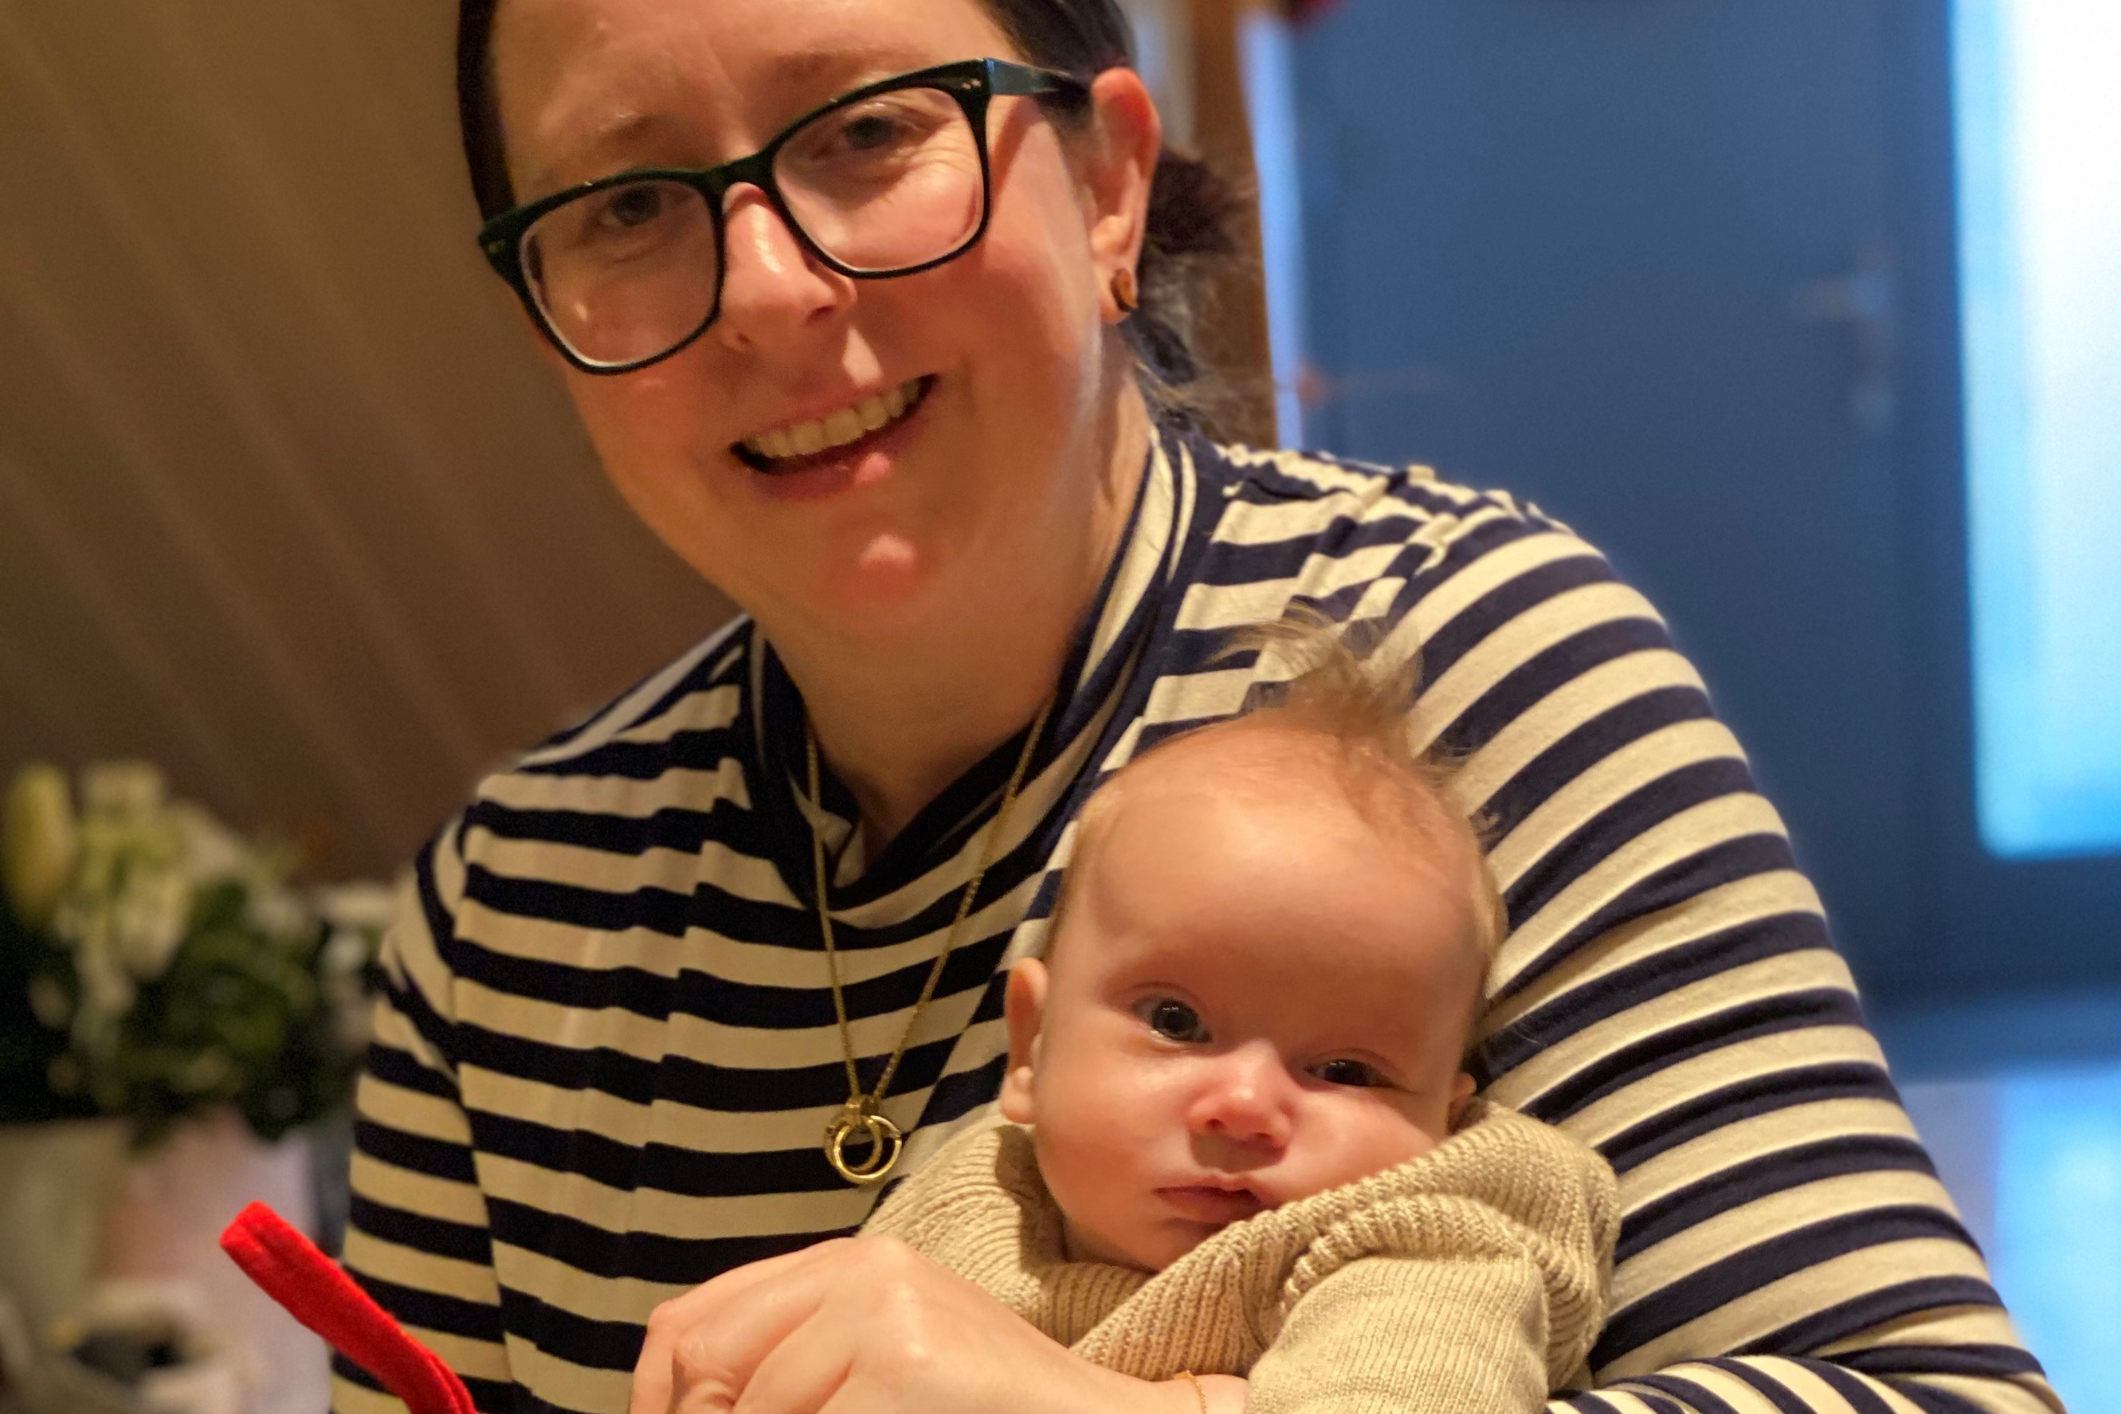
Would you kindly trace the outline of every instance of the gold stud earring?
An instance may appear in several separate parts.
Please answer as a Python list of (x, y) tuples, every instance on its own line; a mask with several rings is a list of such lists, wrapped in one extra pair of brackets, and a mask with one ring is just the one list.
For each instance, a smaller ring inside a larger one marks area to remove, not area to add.
[(1131, 268), (1122, 268), (1114, 273), (1111, 283), (1111, 292), (1114, 302), (1123, 318), (1140, 307), (1140, 302), (1135, 273)]

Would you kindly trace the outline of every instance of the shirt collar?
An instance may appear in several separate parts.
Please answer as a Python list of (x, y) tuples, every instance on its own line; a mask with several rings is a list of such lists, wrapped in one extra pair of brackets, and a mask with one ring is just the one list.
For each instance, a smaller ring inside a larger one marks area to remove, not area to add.
[[(1174, 575), (1193, 498), (1191, 467), (1179, 432), (1160, 427), (1152, 435), (1138, 494), (1118, 550), (1075, 633), (1060, 676), (1065, 691), (1031, 763), (1034, 776), (1102, 716), (1109, 699), (1126, 685)], [(990, 817), (1024, 744), (1019, 733), (977, 763), (927, 804), (874, 861), (861, 859), (853, 794), (820, 761), (821, 831), (836, 890), (850, 888), (849, 904), (882, 896), (950, 858), (967, 835)], [(770, 644), (757, 635), (750, 679), (758, 775), (753, 806), (774, 816), (781, 872), (799, 898), (814, 894), (803, 706), (800, 693)]]

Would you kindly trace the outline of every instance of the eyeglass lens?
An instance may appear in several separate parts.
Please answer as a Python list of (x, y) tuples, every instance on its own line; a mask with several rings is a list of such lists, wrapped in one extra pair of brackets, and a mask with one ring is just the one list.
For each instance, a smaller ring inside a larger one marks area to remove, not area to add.
[[(888, 274), (941, 260), (961, 250), (981, 225), (985, 198), (980, 151), (959, 99), (938, 88), (891, 90), (820, 115), (787, 137), (774, 154), (773, 175), (786, 208), (805, 236), (836, 263), (858, 274)], [(692, 337), (715, 309), (720, 273), (714, 215), (701, 191), (681, 181), (646, 179), (602, 189), (546, 213), (522, 236), (522, 264), (533, 296), (558, 337), (585, 362), (617, 365), (653, 358)]]

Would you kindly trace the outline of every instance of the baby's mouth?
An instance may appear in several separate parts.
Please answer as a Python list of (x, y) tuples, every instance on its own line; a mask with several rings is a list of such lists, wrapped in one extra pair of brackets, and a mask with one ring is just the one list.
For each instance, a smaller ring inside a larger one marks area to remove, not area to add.
[(1249, 1189), (1232, 1189), (1210, 1185), (1186, 1185), (1160, 1188), (1156, 1193), (1181, 1216), (1191, 1221), (1221, 1226), (1251, 1217), (1271, 1206)]
[(784, 475), (858, 455), (906, 420), (923, 403), (935, 380), (932, 376), (911, 379), (887, 391), (862, 400), (827, 417), (777, 429), (744, 439), (732, 447), (738, 458), (753, 469), (771, 475)]

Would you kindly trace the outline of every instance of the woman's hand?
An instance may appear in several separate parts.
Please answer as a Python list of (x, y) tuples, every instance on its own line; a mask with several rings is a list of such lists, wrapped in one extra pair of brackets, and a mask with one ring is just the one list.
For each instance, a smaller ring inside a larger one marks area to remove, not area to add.
[(1019, 1414), (1199, 1414), (1196, 1396), (1185, 1381), (1158, 1384), (1134, 1380), (1083, 1362), (973, 1285), (892, 1238), (841, 1239), (737, 1269), (656, 1308), (633, 1376), (631, 1414)]
[(1244, 1414), (1248, 1397), (1248, 1382), (1244, 1378), (1227, 1375), (1204, 1375), (1196, 1377), (1201, 1388), (1196, 1407), (1196, 1414), (1201, 1403), (1205, 1405), (1206, 1414)]

